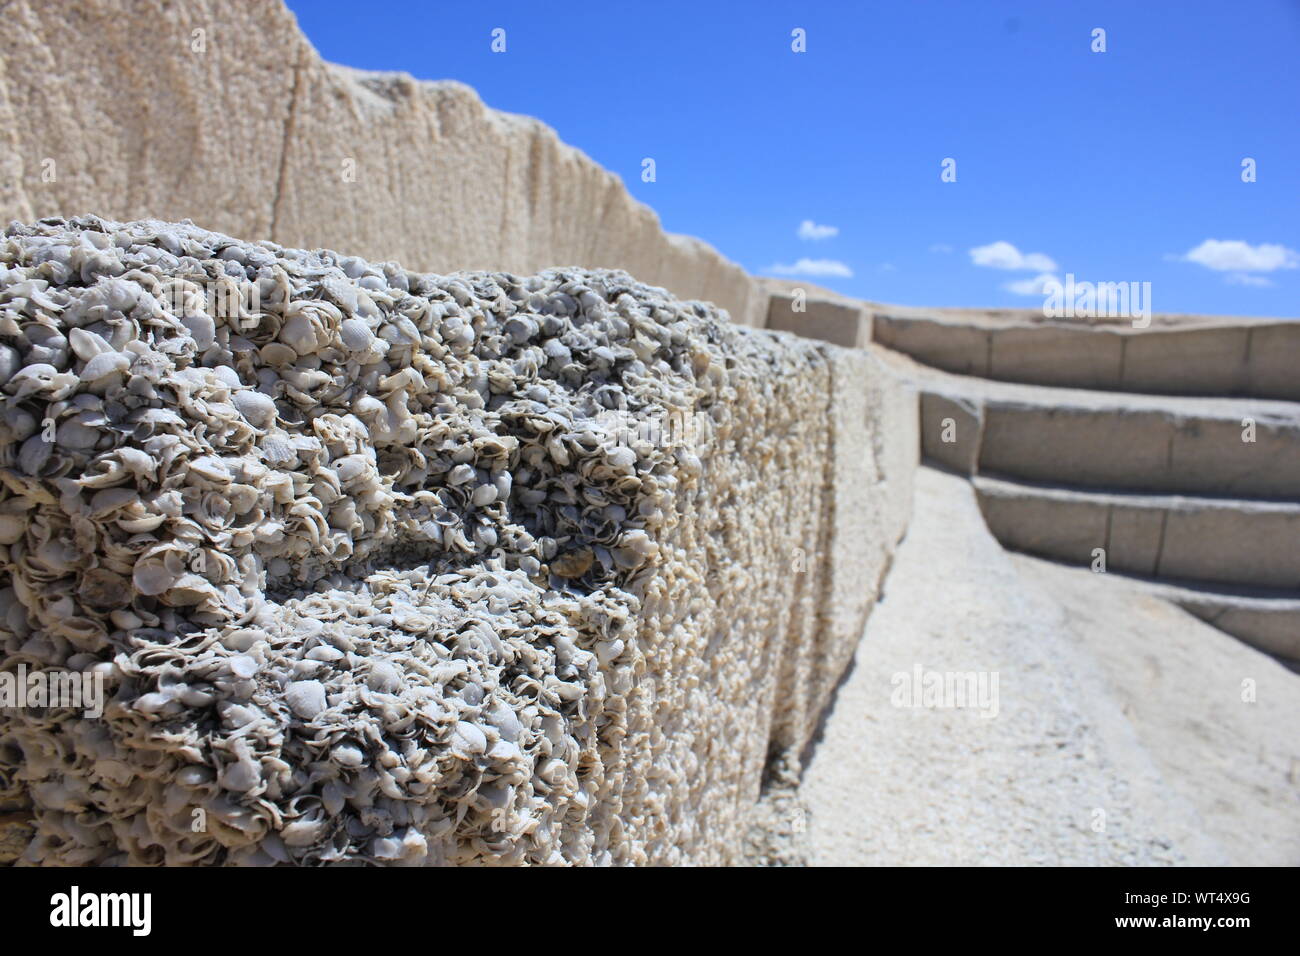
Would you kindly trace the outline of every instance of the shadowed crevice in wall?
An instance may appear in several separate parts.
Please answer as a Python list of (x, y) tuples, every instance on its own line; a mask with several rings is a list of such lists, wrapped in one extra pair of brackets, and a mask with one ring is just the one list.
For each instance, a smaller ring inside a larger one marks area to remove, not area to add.
[(302, 69), (301, 59), (303, 55), (301, 52), (294, 58), (292, 86), (285, 120), (275, 192), (272, 198), (268, 237), (273, 238), (278, 235), (278, 226), (282, 199), (285, 189), (289, 166), (289, 153), (294, 142), (295, 120), (298, 107)]

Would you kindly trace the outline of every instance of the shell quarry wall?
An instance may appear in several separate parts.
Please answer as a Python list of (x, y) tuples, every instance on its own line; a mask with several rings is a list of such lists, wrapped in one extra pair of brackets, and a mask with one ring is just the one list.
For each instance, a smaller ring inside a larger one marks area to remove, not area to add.
[(129, 0), (9, 0), (0, 32), (0, 222), (79, 214), (125, 219), (188, 219), (229, 234), (294, 246), (342, 249), (374, 259), (393, 259), (417, 270), (503, 269), (522, 274), (569, 264), (623, 269), (682, 298), (714, 301), (741, 324), (762, 325), (767, 300), (746, 272), (697, 239), (663, 233), (655, 212), (630, 197), (619, 178), (560, 141), (552, 129), (533, 119), (488, 109), (471, 88), (455, 82), (419, 82), (405, 74), (365, 73), (323, 62), (279, 0)]
[(23, 863), (724, 863), (735, 859), (767, 768), (795, 763), (855, 646), (908, 513), (917, 446), (915, 398), (865, 352), (732, 325), (705, 303), (678, 301), (617, 271), (425, 275), (326, 251), (304, 252), (157, 221), (118, 223), (88, 218), (11, 225), (0, 248), (0, 631), (5, 672), (82, 672), (104, 682), (103, 716), (60, 705), (0, 710), (0, 860)]

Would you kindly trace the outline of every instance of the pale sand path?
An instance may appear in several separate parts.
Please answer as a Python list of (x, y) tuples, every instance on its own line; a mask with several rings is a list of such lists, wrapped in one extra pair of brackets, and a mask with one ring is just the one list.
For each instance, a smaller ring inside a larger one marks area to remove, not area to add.
[[(917, 475), (914, 519), (886, 583), (885, 599), (874, 613), (803, 779), (799, 797), (808, 810), (808, 853), (813, 864), (1300, 864), (1300, 676), (1175, 607), (1101, 576), (1007, 553), (988, 535), (966, 480), (925, 467)], [(919, 664), (927, 671), (997, 671), (1000, 711), (991, 720), (974, 711), (892, 707), (892, 676)], [(1256, 682), (1257, 703), (1242, 702), (1242, 680)], [(1105, 811), (1105, 832), (1092, 829), (1099, 809)]]

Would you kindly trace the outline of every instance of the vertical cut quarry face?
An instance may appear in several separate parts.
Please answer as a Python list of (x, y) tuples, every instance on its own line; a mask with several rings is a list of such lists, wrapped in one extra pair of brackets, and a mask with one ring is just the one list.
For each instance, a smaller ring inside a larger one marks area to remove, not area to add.
[[(103, 715), (64, 705), (0, 709), (0, 858), (27, 863), (658, 863), (731, 861), (771, 750), (799, 746), (853, 644), (808, 634), (828, 557), (826, 484), (832, 475), (827, 424), (832, 366), (824, 346), (736, 328), (703, 303), (682, 303), (619, 272), (421, 275), (336, 254), (243, 242), (186, 224), (89, 218), (10, 225), (0, 250), (0, 670), (102, 680)], [(855, 641), (868, 598), (862, 597), (841, 630)], [(809, 566), (790, 573), (794, 550)]]

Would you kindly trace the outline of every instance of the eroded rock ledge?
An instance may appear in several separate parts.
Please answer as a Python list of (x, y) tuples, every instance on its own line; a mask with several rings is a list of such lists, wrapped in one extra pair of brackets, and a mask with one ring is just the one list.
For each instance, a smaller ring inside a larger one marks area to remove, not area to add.
[(2, 667), (102, 673), (109, 700), (101, 718), (54, 706), (0, 712), (0, 854), (18, 863), (720, 863), (734, 859), (766, 765), (799, 752), (854, 648), (891, 550), (905, 525), (916, 445), (915, 400), (866, 354), (732, 325), (706, 304), (680, 302), (617, 271), (553, 270), (525, 278), (497, 272), (425, 276), (347, 256), (247, 243), (185, 224), (86, 218), (11, 225), (0, 250), (0, 527)]

